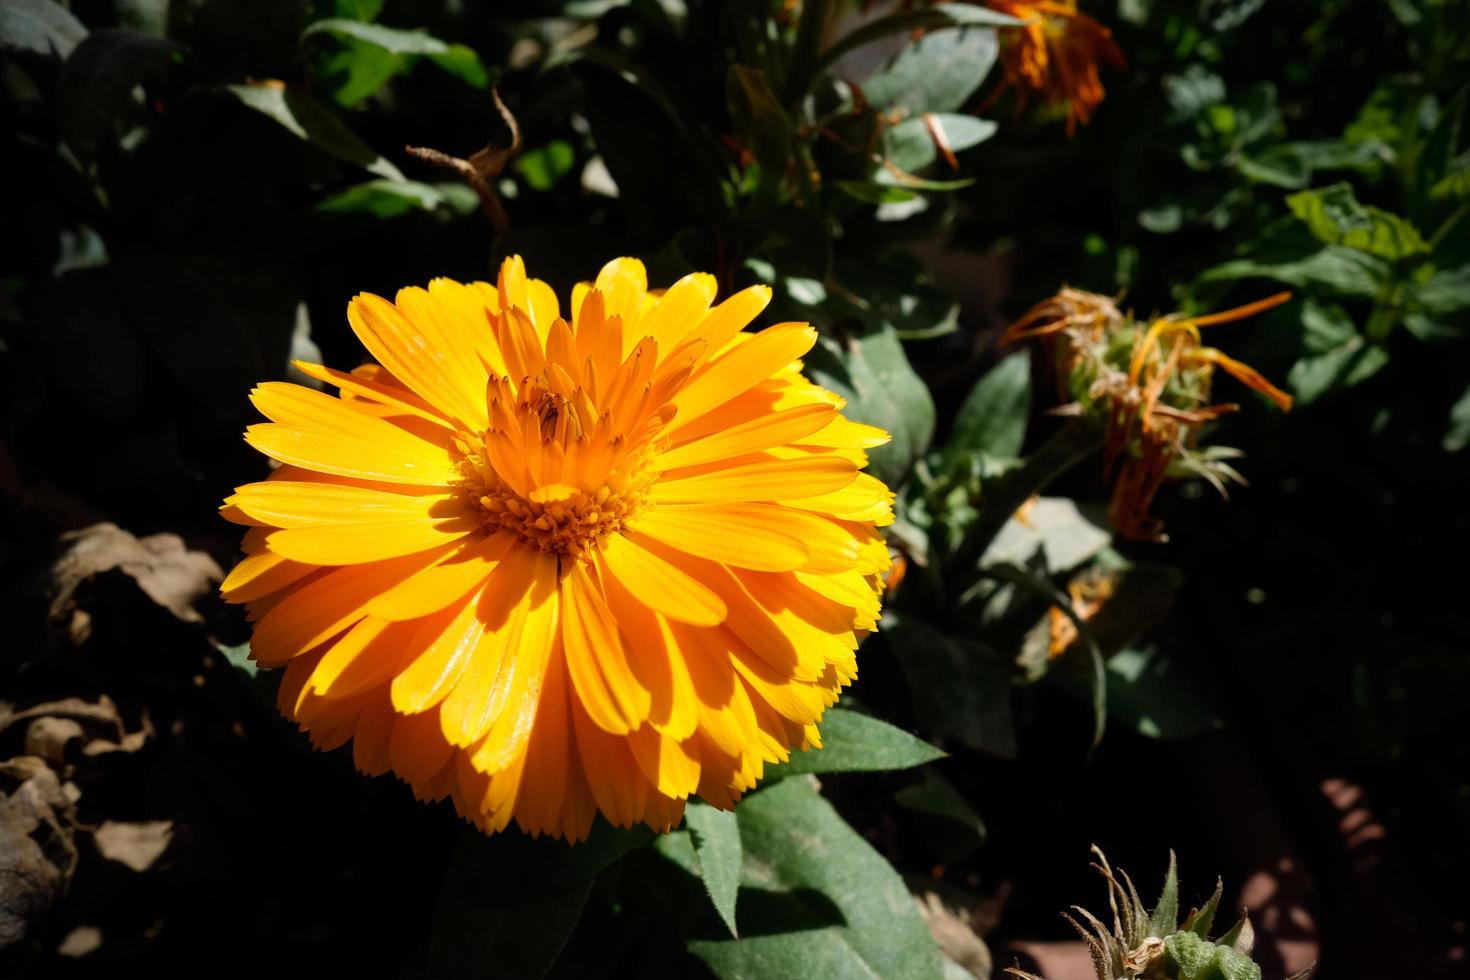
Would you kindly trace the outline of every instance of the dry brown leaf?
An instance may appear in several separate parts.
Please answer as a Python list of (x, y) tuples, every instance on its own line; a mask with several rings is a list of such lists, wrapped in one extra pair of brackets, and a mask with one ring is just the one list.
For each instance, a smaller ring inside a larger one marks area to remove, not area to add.
[(945, 957), (977, 980), (989, 980), (993, 971), (993, 961), (988, 946), (971, 926), (973, 909), (980, 904), (977, 898), (934, 879), (910, 877), (906, 881), (933, 938)]
[(45, 914), (60, 896), (76, 864), (77, 853), (73, 839), (75, 788), (63, 783), (41, 757), (21, 756), (0, 764), (0, 785), (17, 784), (7, 795), (0, 795), (0, 951), (22, 939), (32, 923)]
[(173, 826), (171, 821), (122, 822), (118, 821), (104, 821), (94, 833), (94, 842), (99, 852), (106, 858), (123, 864), (139, 872), (146, 872), (166, 851), (172, 838)]
[(211, 591), (224, 575), (215, 560), (204, 552), (189, 550), (181, 537), (167, 532), (139, 538), (111, 523), (99, 523), (61, 536), (65, 551), (52, 568), (52, 597), (50, 612), (52, 621), (66, 628), (74, 643), (83, 642), (90, 633), (90, 616), (74, 601), (78, 587), (95, 576), (116, 568), (132, 578), (148, 597), (184, 622), (200, 622), (202, 618), (192, 604)]

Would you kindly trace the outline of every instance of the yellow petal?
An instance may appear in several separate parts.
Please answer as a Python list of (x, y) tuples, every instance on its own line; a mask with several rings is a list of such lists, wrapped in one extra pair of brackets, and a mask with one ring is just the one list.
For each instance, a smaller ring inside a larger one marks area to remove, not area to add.
[(799, 407), (749, 420), (703, 438), (684, 443), (660, 454), (655, 461), (664, 470), (697, 465), (748, 454), (799, 441), (823, 428), (837, 415), (835, 407), (820, 404)]
[(316, 566), (291, 561), (267, 551), (262, 551), (245, 558), (228, 574), (220, 587), (220, 594), (228, 601), (234, 603), (244, 603), (269, 595), (294, 583), (309, 574), (317, 570)]
[(438, 611), (463, 596), (477, 586), (485, 583), (516, 539), (508, 533), (497, 533), (472, 539), (460, 549), (446, 553), (442, 559), (375, 599), (368, 605), (368, 614), (384, 620), (399, 621), (417, 618)]
[(667, 474), (652, 488), (651, 498), (662, 503), (707, 503), (798, 499), (836, 491), (850, 484), (857, 475), (858, 469), (851, 461), (835, 457), (808, 456), (794, 459), (764, 459), (686, 475), (682, 470)]
[(647, 716), (651, 701), (649, 693), (632, 675), (617, 628), (596, 585), (580, 562), (574, 562), (570, 572), (563, 575), (560, 585), (562, 624), (561, 633), (568, 670), (579, 700), (599, 726), (614, 734), (624, 734), (642, 722)]
[(605, 315), (609, 317), (615, 316), (621, 319), (627, 339), (621, 356), (626, 356), (632, 345), (645, 334), (639, 331), (638, 324), (647, 288), (647, 279), (645, 267), (639, 259), (623, 257), (611, 260), (600, 271), (593, 286), (603, 295)]
[(636, 536), (612, 534), (604, 542), (601, 558), (608, 573), (617, 578), (640, 602), (670, 618), (696, 625), (714, 625), (724, 621), (727, 609), (720, 598), (676, 566), (653, 554), (640, 544)]
[(273, 479), (239, 487), (226, 502), (267, 525), (279, 528), (292, 528), (421, 522), (458, 516), (460, 498), (445, 494), (398, 494), (347, 484)]
[(642, 772), (659, 792), (667, 796), (681, 799), (686, 798), (697, 789), (700, 773), (700, 759), (697, 744), (692, 740), (680, 742), (660, 734), (647, 725), (630, 735), (629, 744)]
[(392, 624), (368, 617), (357, 623), (332, 645), (320, 659), (311, 674), (303, 693), (309, 692), (334, 700), (354, 698), (379, 686), (387, 685), (398, 672), (409, 663), (432, 637), (424, 635), (442, 629), (443, 622), (433, 623), (428, 620), (405, 624)]
[(707, 342), (705, 358), (713, 358), (721, 354), (732, 339), (738, 335), (766, 309), (772, 297), (772, 290), (766, 285), (756, 285), (735, 293), (706, 314), (694, 328), (681, 342), (693, 337), (700, 337)]
[(294, 366), (308, 376), (335, 386), (341, 391), (397, 410), (451, 430), (453, 426), (449, 420), (426, 402), (410, 392), (360, 375), (340, 371), (324, 366), (298, 360), (292, 362)]
[(742, 393), (798, 359), (815, 345), (817, 334), (807, 323), (784, 323), (763, 330), (711, 362), (695, 375), (675, 400), (678, 409), (673, 432), (721, 404)]
[(246, 441), (270, 457), (311, 470), (367, 480), (428, 486), (447, 486), (457, 475), (446, 444), (433, 444), (387, 421), (362, 414), (339, 399), (298, 386), (281, 383), (259, 385), (252, 399), (263, 413), (277, 421), (248, 427)]
[(482, 657), (479, 674), (467, 672), (460, 685), (444, 704), (441, 721), (447, 736), (460, 745), (484, 738), (472, 751), (473, 767), (485, 773), (502, 772), (524, 756), (526, 742), (530, 738), (549, 664), (560, 656), (560, 604), (556, 587), (556, 560), (529, 549), (519, 547), (509, 553), (486, 590), (480, 613), (488, 625), (476, 658)]
[(455, 614), (443, 631), (428, 644), (405, 670), (396, 676), (391, 685), (392, 700), (395, 710), (410, 714), (425, 711), (439, 702), (454, 685), (484, 631), (484, 624), (477, 614), (478, 593), (459, 603)]
[[(434, 319), (414, 323), (396, 306), (381, 297), (364, 293), (354, 298), (348, 309), (349, 323), (358, 337), (377, 360), (410, 389), (446, 415), (474, 430), (485, 428), (484, 382), (487, 374), (474, 350), (466, 346), (462, 337), (445, 333)], [(413, 297), (429, 295), (420, 291), (401, 294), (413, 304)]]
[(379, 561), (450, 546), (481, 527), (481, 518), (467, 502), (455, 501), (453, 507), (456, 515), (440, 520), (422, 520), (411, 523), (325, 526), (293, 528), (276, 531), (267, 536), (267, 546), (273, 552), (295, 561), (319, 565), (349, 565)]
[(363, 617), (371, 600), (427, 565), (438, 556), (430, 553), (332, 569), (291, 592), (277, 603), (257, 622), (252, 640), (252, 654), (262, 665), (278, 665), (328, 640)]
[(769, 526), (758, 518), (751, 519), (741, 512), (731, 510), (729, 505), (675, 505), (649, 507), (635, 516), (629, 527), (672, 548), (723, 564), (768, 571), (784, 571), (802, 567), (809, 555), (808, 547), (799, 539)]
[(717, 294), (717, 282), (715, 277), (706, 273), (690, 273), (669, 287), (641, 321), (640, 329), (643, 334), (653, 337), (662, 352), (671, 352), (678, 344), (702, 319)]

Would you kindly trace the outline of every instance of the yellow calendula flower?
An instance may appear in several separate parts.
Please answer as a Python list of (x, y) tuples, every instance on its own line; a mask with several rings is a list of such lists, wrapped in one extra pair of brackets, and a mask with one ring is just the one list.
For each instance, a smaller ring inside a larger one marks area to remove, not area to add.
[(1001, 56), (1007, 86), (1014, 88), (1022, 100), (1034, 96), (1049, 107), (1065, 109), (1067, 133), (1073, 135), (1078, 124), (1085, 124), (1104, 96), (1099, 67), (1125, 68), (1126, 61), (1110, 30), (1078, 9), (1076, 0), (985, 0), (988, 7), (1023, 21), (1023, 26), (1003, 32)]
[(892, 492), (862, 470), (868, 449), (887, 441), (886, 432), (844, 419), (842, 399), (803, 378), (799, 360), (817, 339), (810, 325), (791, 322), (745, 333), (770, 300), (767, 287), (751, 287), (716, 305), (714, 277), (693, 273), (661, 293), (649, 292), (642, 263), (620, 258), (574, 290), (566, 319), (552, 290), (512, 257), (493, 284), (439, 280), (387, 299), (361, 294), (348, 307), (350, 326), (377, 362), (348, 373), (309, 363), (297, 365), (339, 395), (285, 383), (262, 383), (251, 396), (269, 422), (249, 427), (246, 441), (281, 464), (266, 481), (239, 487), (222, 512), (248, 528), (243, 559), (221, 587), (227, 600), (245, 603), (254, 625), (252, 656), (263, 666), (285, 666), (279, 704), (324, 750), (352, 741), (355, 762), (365, 773), (395, 772), (423, 799), (451, 798), (461, 814), (490, 833), (515, 822), (529, 833), (582, 839), (599, 811), (617, 825), (675, 826), (691, 793), (727, 809), (793, 748), (819, 747), (817, 721), (855, 675), (860, 631), (875, 629), (888, 553), (876, 527), (892, 521)]

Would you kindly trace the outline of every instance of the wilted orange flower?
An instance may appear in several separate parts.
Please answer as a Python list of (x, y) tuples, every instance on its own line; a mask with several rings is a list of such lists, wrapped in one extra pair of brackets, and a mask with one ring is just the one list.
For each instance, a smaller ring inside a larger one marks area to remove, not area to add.
[(770, 301), (767, 287), (747, 288), (714, 307), (715, 279), (693, 273), (660, 294), (648, 292), (642, 263), (620, 258), (573, 291), (569, 321), (552, 290), (511, 258), (494, 284), (445, 281), (399, 291), (395, 301), (360, 294), (348, 307), (350, 325), (378, 363), (348, 373), (306, 363), (301, 371), (340, 390), (337, 396), (284, 382), (261, 384), (252, 399), (270, 422), (249, 427), (246, 441), (282, 464), (266, 481), (243, 486), (225, 502), (224, 516), (246, 525), (245, 558), (221, 587), (228, 600), (246, 603), (254, 625), (252, 656), (264, 666), (285, 666), (279, 705), (324, 749), (352, 741), (356, 765), (371, 774), (392, 770), (423, 799), (452, 798), (461, 814), (489, 832), (515, 821), (528, 832), (582, 839), (598, 811), (618, 825), (674, 826), (690, 793), (727, 808), (793, 747), (820, 746), (817, 721), (855, 675), (858, 632), (875, 628), (888, 552), (875, 527), (892, 521), (890, 490), (860, 470), (886, 433), (842, 417), (842, 399), (802, 378), (799, 359), (817, 338), (808, 324), (783, 323), (753, 334), (742, 330)]
[(1130, 539), (1161, 540), (1161, 524), (1148, 515), (1153, 499), (1167, 478), (1202, 476), (1223, 493), (1226, 481), (1245, 482), (1225, 461), (1239, 453), (1222, 447), (1196, 448), (1199, 426), (1238, 409), (1234, 403), (1209, 404), (1214, 371), (1217, 367), (1272, 400), (1283, 412), (1291, 409), (1292, 397), (1249, 366), (1201, 343), (1200, 328), (1243, 318), (1287, 302), (1291, 294), (1281, 293), (1228, 311), (1197, 317), (1170, 314), (1141, 325), (1122, 313), (1112, 298), (1067, 288), (1035, 306), (1007, 330), (1002, 342), (1044, 337), (1052, 351), (1060, 388), (1077, 399), (1059, 413), (1101, 416), (1105, 430), (1104, 469), (1113, 478), (1109, 515), (1116, 532)]
[(1124, 56), (1108, 28), (1078, 10), (1076, 0), (985, 0), (988, 7), (1026, 22), (1022, 26), (1003, 32), (1001, 58), (1007, 85), (1016, 89), (1021, 100), (1034, 95), (1049, 107), (1065, 109), (1068, 136), (1074, 134), (1078, 123), (1085, 124), (1105, 95), (1099, 71), (1101, 64), (1120, 69), (1126, 67)]

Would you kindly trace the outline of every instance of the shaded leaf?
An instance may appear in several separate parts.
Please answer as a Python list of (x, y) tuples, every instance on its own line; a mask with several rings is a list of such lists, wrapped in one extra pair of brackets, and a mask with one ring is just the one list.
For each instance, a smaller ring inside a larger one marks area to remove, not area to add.
[(698, 861), (701, 878), (713, 904), (732, 936), (738, 936), (736, 910), (742, 855), (740, 832), (735, 812), (721, 810), (699, 801), (690, 801), (685, 807), (685, 821)]
[(912, 173), (935, 162), (941, 154), (934, 134), (936, 127), (952, 152), (959, 153), (990, 138), (999, 127), (992, 121), (954, 113), (929, 113), (905, 118), (884, 131), (884, 150), (887, 161), (900, 170)]
[(835, 63), (848, 52), (893, 35), (923, 30), (931, 34), (944, 28), (983, 25), (1002, 27), (1013, 27), (1024, 23), (1016, 18), (985, 7), (960, 3), (941, 3), (925, 8), (904, 11), (874, 20), (854, 29), (824, 51), (818, 60), (818, 74)]
[(941, 737), (951, 737), (976, 750), (989, 752), (1003, 758), (1013, 758), (1016, 752), (1016, 739), (1010, 704), (1011, 688), (1008, 668), (999, 656), (979, 643), (944, 634), (922, 619), (890, 611), (884, 613), (880, 635), (897, 661), (907, 681), (916, 716), (925, 731)]
[(1122, 650), (1107, 661), (1108, 709), (1111, 717), (1143, 735), (1153, 738), (1181, 738), (1219, 727), (1219, 721), (1191, 682), (1157, 646), (1149, 645)]
[(128, 29), (105, 29), (93, 33), (84, 40), (65, 64), (57, 84), (56, 109), (62, 133), (71, 149), (85, 162), (96, 156), (104, 138), (115, 133), (121, 123), (127, 123), (142, 112), (134, 93), (135, 87), (159, 81), (182, 55), (184, 48), (175, 42)]
[(464, 831), (442, 884), (429, 943), (428, 970), (429, 976), (488, 977), (507, 976), (541, 978), (558, 956), (576, 924), (596, 876), (629, 851), (644, 844), (652, 835), (645, 829), (619, 830), (598, 820), (586, 841), (574, 847), (547, 837), (536, 839), (514, 831), (490, 837), (473, 828)]
[(1449, 414), (1449, 423), (1442, 440), (1442, 447), (1449, 452), (1458, 452), (1463, 450), (1470, 441), (1470, 388), (1467, 388), (1453, 405)]
[(864, 94), (873, 105), (881, 109), (905, 109), (911, 114), (927, 112), (951, 112), (962, 107), (985, 79), (995, 62), (998, 52), (996, 31), (986, 28), (966, 28), (927, 34), (902, 50), (883, 68), (863, 83)]
[(913, 464), (928, 447), (935, 427), (935, 408), (927, 387), (910, 366), (895, 330), (885, 328), (837, 337), (823, 336), (806, 359), (807, 373), (815, 382), (838, 393), (849, 401), (846, 414), (854, 420), (879, 426), (891, 434), (891, 442), (870, 451), (870, 471), (894, 487), (903, 482)]
[(447, 43), (422, 31), (393, 28), (346, 18), (329, 18), (310, 24), (302, 33), (303, 39), (318, 35), (328, 35), (370, 46), (391, 55), (404, 56), (425, 56), (443, 70), (476, 88), (483, 88), (489, 84), (490, 76), (475, 51), (463, 45)]
[(741, 940), (691, 940), (688, 948), (720, 978), (866, 976), (897, 980), (937, 980), (941, 975), (940, 954), (902, 881), (887, 861), (842, 820), (807, 779), (787, 779), (748, 797), (736, 809), (745, 859), (742, 880), (743, 931)]
[(823, 748), (792, 753), (789, 762), (767, 767), (765, 779), (772, 780), (799, 774), (813, 773), (897, 770), (919, 766), (945, 756), (942, 751), (901, 729), (875, 718), (850, 710), (833, 707), (825, 713), (820, 724)]
[(396, 217), (415, 210), (432, 211), (445, 203), (445, 197), (437, 188), (420, 182), (378, 179), (352, 186), (320, 202), (317, 206), (318, 211), (337, 213), (355, 212), (371, 214), (380, 218)]
[(1014, 354), (1001, 360), (977, 381), (958, 412), (949, 446), (972, 450), (979, 450), (998, 457), (1013, 457), (1019, 455), (1024, 438), (1030, 405), (1030, 380), (1029, 357)]
[(0, 0), (0, 51), (66, 59), (88, 34), (87, 28), (64, 6), (54, 0)]
[(307, 94), (281, 86), (280, 85), (230, 85), (225, 88), (244, 105), (267, 116), (298, 137), (332, 156), (393, 180), (405, 179), (398, 168), (365, 145), (341, 119)]

